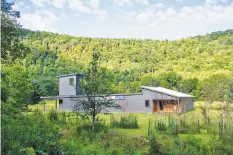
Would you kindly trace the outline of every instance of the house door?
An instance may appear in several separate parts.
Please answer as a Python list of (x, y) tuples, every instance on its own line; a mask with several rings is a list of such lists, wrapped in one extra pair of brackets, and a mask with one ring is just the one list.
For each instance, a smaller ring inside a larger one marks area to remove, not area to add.
[(157, 106), (157, 101), (155, 100), (153, 100), (153, 112), (157, 112), (158, 111)]

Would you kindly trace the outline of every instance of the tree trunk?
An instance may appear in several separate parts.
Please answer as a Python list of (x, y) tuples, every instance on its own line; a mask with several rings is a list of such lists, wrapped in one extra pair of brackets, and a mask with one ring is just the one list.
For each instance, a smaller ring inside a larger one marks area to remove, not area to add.
[(93, 115), (92, 118), (92, 130), (94, 133), (95, 129), (95, 115)]

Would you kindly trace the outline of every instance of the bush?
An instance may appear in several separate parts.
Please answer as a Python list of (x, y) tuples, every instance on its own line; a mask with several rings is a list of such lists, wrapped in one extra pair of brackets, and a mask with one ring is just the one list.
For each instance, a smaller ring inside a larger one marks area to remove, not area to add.
[(48, 115), (48, 119), (51, 121), (58, 121), (59, 120), (58, 117), (58, 112), (55, 110), (53, 109), (49, 111)]
[(159, 142), (158, 144), (154, 136), (150, 136), (152, 137), (149, 137), (149, 146), (150, 146), (149, 150), (148, 155), (157, 155), (161, 154), (160, 149), (159, 151), (160, 147), (160, 146)]
[[(76, 128), (76, 132), (79, 137), (84, 131), (90, 133), (92, 132), (92, 124), (88, 122), (83, 122), (79, 124), (78, 124)], [(108, 130), (108, 126), (104, 123), (106, 122), (101, 121), (97, 121), (95, 124), (95, 131), (94, 131), (95, 133), (102, 132), (102, 131), (106, 133)]]
[(60, 118), (60, 122), (63, 124), (66, 124), (66, 113), (65, 112), (61, 112), (61, 114), (60, 112), (58, 117)]
[(159, 132), (160, 130), (160, 133), (167, 130), (167, 128), (165, 124), (165, 123), (162, 122), (158, 122), (157, 128)]
[(138, 128), (139, 126), (138, 127), (138, 122), (137, 118), (133, 115), (129, 115), (131, 114), (123, 116), (122, 117), (121, 115), (120, 120), (116, 120), (113, 118), (112, 117), (111, 127), (114, 128)]
[(19, 151), (19, 155), (36, 155), (36, 154), (33, 148), (31, 147), (27, 147), (29, 148), (24, 148)]

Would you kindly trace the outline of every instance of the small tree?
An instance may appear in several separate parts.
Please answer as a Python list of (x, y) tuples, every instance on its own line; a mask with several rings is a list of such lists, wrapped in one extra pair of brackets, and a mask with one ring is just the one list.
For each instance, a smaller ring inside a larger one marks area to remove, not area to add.
[(75, 112), (84, 111), (84, 115), (86, 115), (91, 116), (92, 126), (92, 131), (96, 130), (95, 129), (95, 125), (96, 117), (99, 113), (107, 108), (120, 108), (120, 106), (108, 98), (109, 94), (108, 94), (111, 90), (112, 83), (112, 79), (113, 79), (110, 73), (108, 73), (106, 69), (100, 67), (100, 63), (99, 59), (100, 57), (99, 53), (93, 51), (92, 56), (92, 60), (86, 72), (84, 77), (84, 81), (82, 85), (83, 93), (83, 97), (76, 100), (75, 99), (76, 105), (75, 103), (74, 110)]

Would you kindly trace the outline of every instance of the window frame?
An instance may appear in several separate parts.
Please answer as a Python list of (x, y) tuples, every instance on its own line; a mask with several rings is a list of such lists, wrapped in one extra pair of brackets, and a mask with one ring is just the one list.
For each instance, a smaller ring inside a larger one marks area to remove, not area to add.
[(150, 106), (150, 100), (145, 100), (145, 107), (149, 108)]
[(69, 86), (74, 86), (74, 78), (69, 78)]

